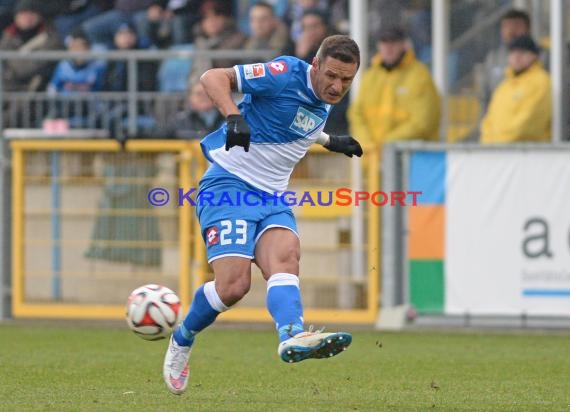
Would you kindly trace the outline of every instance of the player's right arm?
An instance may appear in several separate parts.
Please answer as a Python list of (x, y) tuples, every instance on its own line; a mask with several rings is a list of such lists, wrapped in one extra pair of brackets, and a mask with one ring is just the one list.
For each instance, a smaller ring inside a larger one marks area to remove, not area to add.
[(290, 76), (284, 74), (288, 72), (287, 60), (284, 58), (280, 60), (268, 63), (257, 63), (245, 65), (237, 65), (232, 68), (220, 68), (208, 70), (201, 76), (200, 80), (206, 92), (214, 104), (227, 121), (226, 146), (226, 152), (234, 146), (241, 146), (248, 153), (251, 137), (249, 126), (232, 98), (232, 92), (269, 96), (276, 96), (286, 85)]
[(247, 153), (249, 151), (250, 141), (250, 130), (248, 125), (242, 116), (239, 109), (232, 98), (232, 91), (238, 91), (237, 78), (236, 72), (232, 69), (211, 69), (205, 72), (200, 79), (206, 92), (212, 101), (227, 121), (227, 128), (225, 149), (228, 151), (234, 146), (242, 146)]
[(233, 68), (215, 68), (207, 71), (201, 76), (200, 80), (211, 100), (221, 113), (226, 118), (230, 115), (240, 114), (240, 112), (232, 97), (232, 92), (238, 92), (237, 74)]

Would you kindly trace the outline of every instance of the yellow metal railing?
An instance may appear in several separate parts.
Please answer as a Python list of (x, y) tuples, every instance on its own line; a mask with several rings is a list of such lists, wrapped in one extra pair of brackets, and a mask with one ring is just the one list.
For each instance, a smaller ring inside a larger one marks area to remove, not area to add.
[[(44, 302), (28, 301), (25, 296), (26, 270), (27, 246), (40, 243), (46, 239), (26, 239), (25, 233), (27, 221), (35, 213), (26, 213), (25, 201), (26, 187), (26, 153), (38, 153), (57, 152), (64, 153), (79, 152), (117, 154), (122, 150), (117, 142), (109, 140), (83, 140), (79, 141), (59, 140), (20, 140), (11, 142), (13, 174), (12, 203), (12, 257), (13, 261), (12, 280), (13, 289), (12, 308), (14, 317), (96, 319), (120, 319), (124, 317), (125, 309), (124, 303), (110, 304), (100, 304), (78, 303), (67, 301), (52, 301)], [(176, 158), (178, 165), (177, 186), (188, 187), (191, 181), (190, 165), (198, 149), (195, 143), (180, 141), (133, 140), (126, 143), (126, 151), (137, 153), (172, 153)], [(192, 221), (189, 208), (180, 207), (176, 209), (177, 223), (179, 228), (177, 242), (170, 242), (177, 244), (179, 257), (178, 266), (178, 279), (177, 292), (183, 302), (188, 302), (192, 296), (190, 274)], [(137, 210), (115, 210), (118, 214), (129, 215), (137, 215)], [(63, 209), (66, 216), (81, 215), (81, 210), (67, 211)], [(116, 247), (121, 241), (107, 240), (107, 246)], [(67, 269), (60, 272), (63, 277), (73, 274), (73, 269)], [(137, 241), (129, 241), (131, 247), (138, 247)], [(60, 241), (63, 246), (68, 245), (74, 241)], [(148, 247), (152, 242), (142, 242)], [(155, 283), (160, 283), (158, 276)], [(44, 271), (49, 273), (49, 267)], [(126, 303), (127, 292), (124, 297)], [(160, 242), (163, 245), (169, 242)], [(61, 214), (61, 209), (56, 212)]]
[[(27, 298), (26, 289), (34, 279), (32, 275), (46, 278), (50, 272), (49, 265), (38, 267), (33, 273), (25, 268), (36, 248), (53, 246), (52, 240), (33, 235), (35, 219), (44, 219), (56, 213), (68, 219), (94, 219), (94, 216), (130, 216), (144, 218), (152, 216), (170, 220), (170, 227), (177, 227), (177, 238), (157, 240), (133, 239), (108, 239), (99, 242), (111, 248), (177, 248), (176, 281), (173, 287), (179, 295), (186, 311), (192, 298), (194, 290), (213, 276), (206, 258), (206, 252), (199, 225), (191, 207), (176, 207), (172, 210), (155, 209), (115, 209), (97, 210), (87, 207), (74, 207), (71, 201), (63, 204), (54, 212), (53, 208), (33, 209), (26, 206), (26, 194), (31, 196), (33, 192), (28, 186), (57, 181), (62, 184), (72, 181), (88, 191), (101, 186), (101, 176), (55, 176), (51, 173), (33, 177), (26, 173), (26, 156), (31, 153), (60, 153), (65, 155), (82, 153), (103, 154), (113, 157), (122, 153), (154, 156), (169, 154), (177, 164), (175, 180), (171, 184), (177, 188), (197, 188), (199, 180), (208, 165), (201, 153), (198, 142), (180, 141), (131, 140), (127, 142), (124, 153), (117, 142), (110, 140), (29, 140), (12, 141), (13, 185), (12, 202), (13, 300), (13, 317), (96, 319), (123, 319), (125, 310), (124, 305), (129, 290), (123, 285), (124, 292), (116, 302), (106, 303), (97, 302), (97, 297), (83, 301), (68, 296), (63, 299)], [(377, 319), (378, 311), (380, 252), (379, 242), (380, 208), (367, 203), (365, 215), (366, 223), (366, 238), (362, 248), (365, 252), (367, 270), (364, 280), (329, 275), (314, 276), (301, 270), (301, 283), (317, 287), (335, 285), (340, 281), (352, 283), (361, 289), (360, 303), (354, 307), (306, 307), (304, 317), (307, 322), (372, 323)], [(88, 281), (97, 285), (95, 294), (105, 295), (104, 283), (109, 283), (110, 288), (121, 279), (131, 283), (161, 283), (163, 273), (156, 269), (142, 269), (140, 278), (122, 266), (91, 270)], [(219, 318), (230, 321), (271, 321), (264, 305), (252, 306), (242, 302)], [(331, 187), (339, 181), (325, 176), (315, 177), (310, 169), (300, 178), (293, 177), (292, 183), (308, 190)], [(299, 213), (302, 219), (309, 221), (343, 219), (350, 216), (352, 208), (332, 207), (323, 212)], [(364, 190), (371, 192), (379, 189), (378, 167), (367, 167), (364, 177)], [(333, 247), (318, 245), (303, 247), (302, 254), (328, 253), (350, 248), (350, 242)], [(314, 148), (306, 157), (328, 156), (333, 165), (348, 165), (348, 159), (341, 155), (332, 155), (320, 148)], [(118, 176), (114, 177), (116, 184), (134, 184), (155, 181), (142, 176)], [(56, 240), (62, 251), (73, 255), (75, 239), (63, 237)], [(379, 161), (379, 149), (367, 147), (365, 156), (367, 165), (377, 165)], [(58, 270), (64, 282), (71, 282), (77, 267), (70, 264)], [(342, 186), (350, 187), (350, 175), (347, 174)]]

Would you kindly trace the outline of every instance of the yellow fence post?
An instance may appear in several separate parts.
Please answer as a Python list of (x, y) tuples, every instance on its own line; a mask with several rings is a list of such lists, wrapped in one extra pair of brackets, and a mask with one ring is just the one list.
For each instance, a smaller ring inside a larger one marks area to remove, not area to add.
[[(207, 281), (207, 262), (205, 245), (202, 238), (201, 229), (194, 210), (193, 216), (194, 218), (192, 230), (193, 238), (193, 245), (192, 265), (193, 271), (192, 286), (193, 292)], [(198, 142), (191, 142), (191, 149), (195, 163), (194, 173), (192, 175), (192, 181), (193, 187), (198, 188), (200, 179), (207, 169), (208, 164), (202, 153)]]
[[(380, 207), (370, 203), (369, 206), (368, 238), (367, 242), (368, 246), (368, 292), (367, 296), (369, 316), (371, 317), (371, 321), (375, 320), (378, 314), (379, 285), (381, 252), (380, 245)], [(375, 191), (380, 190), (379, 175), (379, 148), (375, 146), (366, 151), (369, 158), (368, 174), (367, 178), (368, 182), (367, 189), (371, 195)]]
[[(179, 224), (179, 248), (180, 258), (179, 262), (180, 276), (179, 286), (180, 290), (180, 298), (183, 305), (187, 305), (190, 300), (191, 291), (190, 274), (191, 233), (191, 228), (190, 205), (182, 204), (178, 204)], [(192, 159), (192, 154), (189, 148), (184, 148), (179, 155), (179, 177), (178, 175), (179, 189), (188, 190), (191, 184), (190, 173), (190, 163)], [(178, 199), (177, 195), (174, 200)]]
[(21, 313), (24, 300), (24, 246), (23, 242), (24, 236), (24, 223), (23, 219), (24, 205), (24, 188), (23, 184), (24, 168), (24, 154), (21, 148), (12, 146), (12, 310), (14, 315), (17, 316)]

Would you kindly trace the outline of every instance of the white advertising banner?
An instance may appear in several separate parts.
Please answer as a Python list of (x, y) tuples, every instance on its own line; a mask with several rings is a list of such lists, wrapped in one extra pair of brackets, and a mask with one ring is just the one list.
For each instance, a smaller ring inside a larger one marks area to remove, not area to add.
[(460, 152), (451, 151), (447, 153), (445, 259), (445, 314), (501, 315), (570, 315), (570, 157), (567, 152), (539, 151)]

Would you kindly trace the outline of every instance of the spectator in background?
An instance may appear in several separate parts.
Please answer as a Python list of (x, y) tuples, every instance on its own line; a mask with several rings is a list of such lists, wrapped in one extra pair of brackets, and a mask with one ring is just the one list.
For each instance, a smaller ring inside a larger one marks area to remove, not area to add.
[[(256, 4), (260, 2), (260, 0), (239, 0), (234, 2), (234, 7), (237, 16), (239, 29), (248, 36), (251, 36), (250, 27), (250, 9)], [(289, 13), (291, 5), (289, 0), (263, 0), (262, 2), (269, 4), (272, 8), (274, 15), (285, 24)], [(287, 27), (289, 27), (287, 23)]]
[(485, 59), (483, 73), (481, 77), (481, 88), (483, 104), (486, 107), (489, 102), (492, 92), (504, 78), (505, 68), (508, 64), (508, 46), (515, 38), (525, 35), (530, 35), (531, 26), (529, 14), (523, 10), (511, 9), (502, 16), (500, 24), (500, 31), (501, 43), (499, 47), (489, 53)]
[(372, 55), (377, 51), (377, 36), (381, 29), (388, 27), (400, 26), (405, 27), (404, 15), (406, 11), (406, 7), (409, 1), (379, 0), (368, 0), (368, 12), (367, 19), (369, 54)]
[[(49, 83), (47, 91), (51, 94), (70, 94), (78, 92), (92, 92), (101, 91), (104, 83), (105, 65), (99, 60), (86, 60), (82, 58), (71, 58), (58, 63)], [(66, 47), (69, 52), (85, 52), (90, 50), (90, 44), (89, 40), (83, 31), (79, 28), (66, 38)]]
[(251, 50), (261, 50), (270, 49), (275, 51), (275, 57), (281, 55), (291, 55), (294, 51), (294, 46), (289, 36), (289, 29), (274, 13), (273, 6), (264, 1), (260, 1), (252, 6), (249, 13), (249, 23), (250, 27), (249, 31), (250, 35), (245, 43), (244, 48)]
[(99, 46), (104, 46), (112, 49), (114, 36), (120, 26), (125, 23), (130, 23), (134, 24), (138, 32), (142, 31), (138, 26), (144, 26), (143, 21), (146, 15), (146, 10), (153, 5), (155, 0), (115, 0), (114, 8), (98, 15), (86, 21), (82, 24), (82, 28), (87, 34), (92, 44)]
[(349, 110), (350, 132), (360, 141), (382, 144), (393, 141), (406, 140), (437, 140), (440, 120), (440, 98), (428, 68), (416, 59), (414, 52), (408, 41), (407, 34), (399, 27), (386, 27), (380, 31), (377, 46), (377, 54), (373, 57), (371, 66), (363, 75), (357, 96)]
[[(71, 127), (95, 127), (99, 112), (97, 108), (97, 101), (85, 93), (102, 91), (105, 71), (105, 64), (99, 60), (87, 60), (83, 58), (69, 58), (58, 63), (48, 86), (48, 93), (53, 97), (62, 96), (51, 103), (49, 117), (56, 118), (67, 118)], [(90, 43), (84, 32), (79, 28), (65, 39), (68, 52), (85, 52), (90, 50)], [(72, 98), (78, 94), (83, 94), (83, 99)]]
[(301, 32), (295, 44), (295, 56), (305, 61), (310, 64), (318, 49), (322, 41), (329, 35), (333, 34), (333, 31), (329, 25), (327, 13), (316, 8), (315, 8), (305, 10), (301, 20)]
[[(127, 137), (128, 121), (128, 107), (127, 102), (108, 102), (109, 106), (105, 114), (104, 121), (112, 136), (123, 142)], [(128, 90), (129, 79), (128, 62), (124, 60), (114, 60), (109, 63), (104, 87), (105, 91), (116, 92), (124, 92)], [(153, 60), (146, 61), (138, 60), (136, 68), (136, 90), (140, 92), (156, 91), (158, 63)], [(114, 36), (113, 50), (124, 51), (136, 50), (141, 48), (137, 33), (133, 25), (124, 22), (117, 30)], [(136, 123), (138, 131), (137, 137), (146, 137), (155, 126), (155, 121), (147, 100), (141, 98), (137, 103), (137, 110)]]
[(535, 141), (540, 142), (548, 142), (551, 138), (551, 124), (552, 116), (550, 76), (544, 69), (539, 59), (539, 47), (530, 36), (525, 35), (515, 39), (509, 46), (508, 65), (505, 78), (493, 93), (487, 114), (482, 121), (481, 143), (506, 143)]
[(285, 20), (290, 27), (291, 32), (290, 35), (291, 39), (296, 43), (300, 40), (303, 31), (302, 22), (307, 10), (317, 10), (323, 13), (327, 13), (329, 2), (325, 0), (293, 0), (292, 4), (289, 11), (289, 15)]
[[(231, 2), (220, 0), (206, 0), (200, 9), (201, 15), (201, 21), (196, 27), (194, 38), (195, 51), (221, 50), (234, 49), (241, 49), (246, 39), (244, 34), (238, 30), (236, 22), (232, 15), (232, 9)], [(214, 59), (203, 57), (193, 59), (188, 84), (193, 84), (197, 82), (200, 76), (210, 68), (226, 67), (230, 67), (239, 62), (239, 59), (218, 58)]]
[[(109, 63), (104, 87), (106, 91), (119, 92), (123, 92), (128, 90), (128, 65), (126, 60), (114, 60)], [(113, 39), (113, 50), (123, 51), (136, 50), (143, 47), (139, 42), (137, 32), (132, 24), (124, 23), (118, 27)], [(149, 61), (139, 60), (137, 63), (137, 91), (156, 91), (156, 79), (158, 67), (156, 61)]]
[(224, 118), (214, 105), (206, 93), (202, 84), (197, 81), (189, 90), (183, 110), (171, 115), (156, 133), (156, 137), (161, 138), (196, 139), (201, 139), (218, 128), (225, 120)]
[(140, 36), (146, 42), (161, 49), (165, 49), (173, 45), (188, 44), (194, 42), (192, 28), (199, 20), (199, 10), (204, 0), (154, 0), (154, 3), (146, 10), (146, 15), (141, 17), (139, 21)]
[[(14, 22), (5, 29), (0, 40), (0, 50), (28, 52), (61, 49), (62, 45), (58, 38), (57, 34), (47, 23), (43, 17), (42, 0), (20, 0), (16, 5), (15, 9)], [(36, 91), (45, 89), (54, 68), (55, 63), (47, 60), (25, 60), (11, 59), (6, 61), (3, 70), (3, 85), (5, 91)]]

